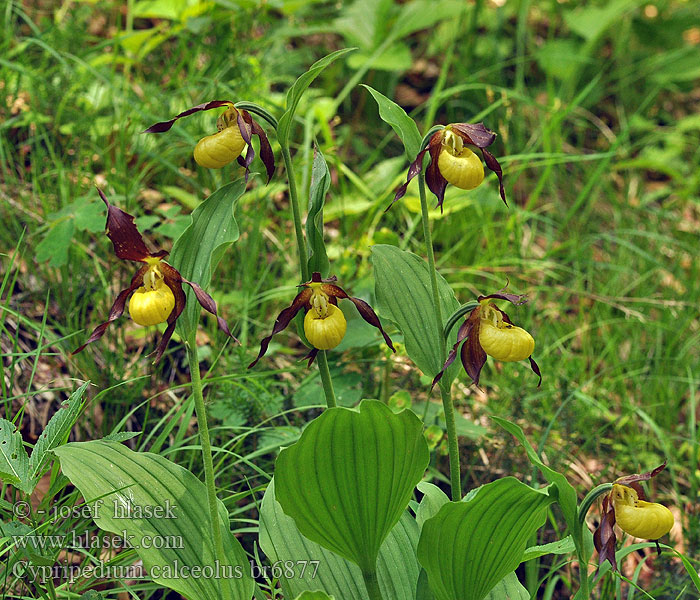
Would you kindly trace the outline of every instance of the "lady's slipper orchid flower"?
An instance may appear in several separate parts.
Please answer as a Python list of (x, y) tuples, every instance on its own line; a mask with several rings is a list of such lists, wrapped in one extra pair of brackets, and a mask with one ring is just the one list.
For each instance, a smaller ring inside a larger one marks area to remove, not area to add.
[(176, 322), (185, 307), (186, 297), (182, 284), (191, 286), (197, 300), (204, 309), (217, 317), (219, 328), (229, 336), (233, 338), (224, 319), (218, 316), (215, 302), (198, 284), (185, 280), (177, 270), (162, 260), (168, 251), (161, 250), (154, 252), (149, 251), (141, 235), (135, 225), (133, 216), (110, 204), (102, 191), (98, 189), (100, 196), (107, 206), (108, 210), (106, 226), (106, 234), (112, 242), (116, 256), (121, 259), (144, 263), (132, 279), (130, 285), (119, 293), (110, 310), (108, 320), (95, 328), (85, 344), (76, 349), (73, 354), (80, 352), (89, 344), (100, 339), (109, 325), (123, 314), (127, 300), (131, 296), (128, 307), (129, 314), (136, 323), (146, 326), (167, 322), (168, 325), (155, 351), (155, 364), (159, 361), (175, 329)]
[(507, 206), (501, 167), (496, 159), (486, 148), (494, 142), (496, 134), (488, 129), (483, 124), (455, 123), (446, 126), (432, 135), (426, 147), (418, 153), (417, 157), (409, 167), (407, 181), (397, 189), (392, 204), (404, 196), (410, 181), (422, 171), (424, 154), (429, 151), (430, 162), (426, 170), (426, 183), (438, 200), (437, 206), (442, 209), (445, 190), (448, 183), (465, 190), (474, 189), (481, 183), (484, 177), (484, 169), (480, 159), (468, 146), (479, 148), (488, 169), (496, 174), (499, 180), (501, 198)]
[(456, 359), (458, 349), (461, 343), (461, 360), (465, 370), (478, 386), (481, 371), (488, 355), (503, 362), (513, 362), (528, 359), (532, 370), (539, 376), (538, 388), (542, 378), (538, 365), (531, 356), (535, 345), (534, 339), (527, 331), (513, 324), (507, 314), (495, 306), (490, 300), (495, 299), (507, 300), (516, 306), (527, 301), (523, 296), (500, 292), (486, 296), (478, 296), (479, 305), (472, 310), (458, 331), (456, 343), (450, 352), (442, 369), (434, 379), (432, 385), (436, 385), (442, 377), (445, 371)]
[(291, 304), (278, 315), (271, 334), (262, 340), (258, 356), (248, 367), (253, 367), (267, 351), (270, 342), (273, 336), (285, 329), (303, 307), (306, 312), (304, 323), (304, 334), (313, 347), (307, 357), (311, 365), (319, 350), (327, 350), (336, 347), (343, 339), (346, 329), (346, 322), (342, 312), (337, 306), (338, 299), (348, 299), (354, 303), (362, 318), (371, 325), (379, 329), (386, 343), (392, 351), (395, 351), (392, 341), (383, 329), (376, 314), (369, 304), (358, 298), (351, 297), (339, 286), (335, 284), (336, 278), (322, 279), (320, 273), (314, 271), (311, 281), (301, 284), (302, 290), (294, 299)]
[[(269, 182), (275, 170), (274, 156), (269, 142), (263, 129), (252, 117), (248, 111), (236, 108), (231, 101), (215, 100), (198, 105), (178, 114), (174, 118), (167, 121), (156, 123), (144, 131), (148, 133), (160, 133), (168, 131), (177, 120), (195, 113), (224, 106), (228, 109), (217, 118), (217, 133), (202, 138), (197, 144), (194, 150), (195, 161), (201, 166), (207, 168), (220, 168), (235, 160), (246, 169), (246, 181), (250, 165), (254, 159), (255, 153), (251, 143), (252, 135), (257, 135), (260, 141), (260, 150), (261, 158), (266, 168)], [(248, 148), (245, 158), (240, 155), (247, 144)]]
[(634, 537), (656, 541), (670, 531), (674, 524), (674, 516), (668, 508), (660, 504), (646, 501), (643, 489), (639, 484), (640, 481), (649, 480), (665, 468), (665, 463), (646, 473), (632, 475), (620, 478), (613, 483), (611, 491), (604, 497), (602, 505), (602, 515), (600, 525), (594, 535), (594, 544), (599, 553), (599, 565), (608, 560), (617, 570), (615, 555), (617, 541), (613, 526), (617, 524), (622, 531)]

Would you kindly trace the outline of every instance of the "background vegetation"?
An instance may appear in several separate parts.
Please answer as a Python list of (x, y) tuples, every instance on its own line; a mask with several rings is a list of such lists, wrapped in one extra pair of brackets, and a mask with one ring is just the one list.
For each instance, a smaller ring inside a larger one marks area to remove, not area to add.
[[(192, 105), (211, 99), (251, 100), (278, 112), (288, 85), (316, 59), (334, 49), (353, 45), (360, 50), (327, 68), (304, 99), (296, 132), (303, 198), (309, 185), (313, 141), (323, 150), (334, 178), (325, 213), (332, 271), (352, 294), (370, 299), (374, 288), (368, 246), (388, 241), (423, 255), (417, 188), (384, 213), (407, 167), (399, 140), (378, 117), (375, 103), (359, 82), (368, 83), (400, 104), (428, 130), (433, 123), (482, 121), (500, 135), (492, 150), (503, 164), (510, 207), (502, 205), (494, 177), (472, 193), (448, 188), (444, 212), (432, 215), (438, 267), (463, 302), (505, 286), (531, 300), (510, 316), (536, 336), (535, 356), (544, 376), (541, 388), (524, 364), (505, 368), (489, 360), (477, 389), (463, 373), (453, 389), (461, 414), (463, 475), (468, 489), (508, 473), (527, 481), (534, 475), (523, 454), (487, 417), (492, 414), (519, 421), (551, 466), (566, 473), (582, 494), (598, 483), (652, 468), (667, 458), (670, 466), (655, 482), (654, 499), (672, 506), (678, 518), (671, 540), (690, 557), (699, 557), (697, 401), (698, 397), (700, 168), (700, 14), (692, 1), (539, 2), (435, 0), (330, 2), (229, 0), (7, 1), (0, 10), (0, 331), (4, 417), (16, 422), (30, 445), (77, 381), (92, 380), (95, 392), (72, 436), (90, 440), (117, 431), (133, 431), (132, 448), (157, 452), (200, 473), (183, 348), (173, 343), (156, 369), (145, 356), (154, 346), (154, 333), (125, 321), (81, 355), (71, 356), (133, 273), (113, 257), (104, 230), (105, 210), (94, 188), (99, 184), (114, 203), (135, 214), (155, 246), (169, 248), (199, 201), (238, 172), (238, 166), (215, 171), (198, 168), (191, 155), (194, 142), (214, 129), (209, 112), (177, 124), (167, 136), (142, 136), (143, 129)], [(246, 550), (252, 551), (259, 502), (279, 446), (293, 442), (322, 400), (317, 373), (298, 361), (304, 350), (293, 333), (279, 335), (259, 368), (245, 369), (297, 282), (285, 178), (277, 177), (267, 186), (255, 178), (236, 210), (242, 236), (220, 263), (211, 291), (242, 345), (227, 344), (211, 319), (198, 338), (212, 370), (207, 382), (215, 436), (217, 484)], [(366, 397), (407, 402), (439, 423), (439, 404), (426, 408), (428, 386), (405, 356), (386, 356), (375, 331), (348, 310), (349, 330), (334, 377), (340, 403), (349, 406)], [(533, 596), (566, 598), (573, 566), (530, 562), (522, 576)], [(667, 563), (633, 573), (653, 598), (683, 598), (687, 583), (681, 569)], [(431, 473), (436, 483), (445, 483), (444, 442), (437, 442)], [(445, 85), (438, 101), (428, 102), (438, 81)], [(544, 538), (556, 534), (556, 514)], [(153, 594), (156, 587), (140, 584), (143, 595)], [(53, 523), (69, 531), (75, 522)]]

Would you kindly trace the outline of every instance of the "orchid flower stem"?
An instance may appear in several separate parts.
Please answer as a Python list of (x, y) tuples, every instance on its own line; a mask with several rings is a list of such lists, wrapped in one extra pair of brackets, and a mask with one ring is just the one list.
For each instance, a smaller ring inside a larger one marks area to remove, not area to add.
[[(422, 170), (418, 177), (419, 189), (424, 237), (428, 261), (433, 300), (433, 304), (437, 329), (436, 334), (439, 338), (441, 361), (447, 360), (446, 342), (443, 330), (444, 326), (440, 302), (440, 298), (437, 281), (437, 277), (427, 204), (425, 176)], [(456, 430), (454, 408), (450, 392), (449, 385), (440, 384), (440, 388), (447, 430), (450, 470), (451, 491), (453, 501), (461, 501), (461, 484), (458, 440)]]
[[(308, 270), (307, 258), (308, 254), (302, 228), (301, 217), (294, 170), (290, 152), (287, 144), (280, 142), (288, 180), (290, 202), (292, 209), (298, 252), (302, 282), (307, 282), (310, 278), (310, 274)], [(331, 408), (337, 405), (327, 360), (327, 356), (325, 350), (320, 350), (317, 357), (317, 362), (323, 386), (327, 407)]]
[(319, 371), (323, 386), (327, 407), (332, 408), (337, 406), (337, 404), (327, 360), (327, 354), (325, 350), (320, 350), (317, 356), (317, 360)]
[(209, 514), (216, 556), (219, 561), (225, 561), (224, 547), (221, 529), (219, 522), (212, 453), (206, 411), (203, 396), (202, 385), (195, 333), (193, 333), (188, 340), (187, 347), (192, 386), (192, 391), (194, 398), (205, 476)]
[(362, 571), (363, 578), (367, 591), (369, 600), (383, 600), (378, 583), (377, 573), (376, 569), (371, 571)]
[(580, 588), (577, 597), (587, 600), (590, 596), (588, 570), (588, 557), (585, 549), (583, 533), (586, 526), (586, 517), (588, 512), (593, 504), (600, 496), (610, 492), (613, 484), (605, 483), (597, 486), (588, 492), (579, 506), (578, 510), (577, 521), (574, 525), (573, 535), (579, 564), (579, 584)]
[(281, 148), (287, 174), (290, 203), (292, 207), (293, 216), (298, 252), (302, 282), (308, 281), (310, 277), (307, 265), (307, 250), (302, 228), (301, 217), (295, 175), (290, 152), (286, 143), (281, 143)]

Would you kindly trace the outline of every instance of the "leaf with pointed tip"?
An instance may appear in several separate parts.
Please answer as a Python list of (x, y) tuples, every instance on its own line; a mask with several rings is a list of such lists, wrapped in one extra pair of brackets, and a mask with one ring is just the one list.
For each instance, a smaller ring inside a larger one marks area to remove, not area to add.
[(335, 598), (334, 596), (330, 596), (322, 591), (306, 591), (301, 594), (294, 599), (297, 600), (334, 600)]
[(303, 535), (358, 565), (363, 572), (374, 571), (380, 546), (406, 508), (416, 484), (421, 480), (429, 461), (429, 453), (420, 422), (416, 415), (406, 410), (396, 414), (380, 401), (364, 400), (359, 406), (359, 411), (342, 408), (330, 408), (309, 424), (298, 442), (282, 451), (275, 466), (276, 496), (286, 514), (292, 517)]
[[(390, 245), (376, 245), (371, 248), (375, 279), (375, 288), (378, 305), (381, 313), (396, 324), (403, 334), (408, 355), (425, 375), (434, 378), (441, 370), (446, 357), (442, 353), (438, 330), (442, 332), (449, 316), (455, 312), (459, 305), (449, 284), (438, 274), (437, 279), (443, 318), (443, 323), (438, 327), (435, 318), (429, 268), (428, 264), (419, 256)], [(449, 385), (454, 379), (458, 371), (458, 365), (453, 364), (442, 377), (441, 385)], [(452, 347), (456, 340), (457, 332), (453, 330), (447, 340), (447, 347)]]
[(407, 115), (403, 108), (376, 90), (369, 86), (362, 84), (372, 95), (377, 103), (380, 117), (384, 122), (391, 126), (402, 141), (404, 145), (405, 151), (409, 162), (413, 162), (419, 152), (422, 139), (417, 126), (412, 118)]
[(42, 466), (48, 452), (59, 446), (66, 441), (71, 430), (81, 412), (83, 394), (91, 382), (86, 382), (71, 394), (49, 421), (36, 442), (29, 460), (29, 474), (34, 480), (34, 486), (42, 472)]
[(324, 279), (329, 276), (330, 266), (326, 251), (323, 235), (323, 210), (326, 196), (330, 187), (330, 174), (324, 157), (320, 150), (315, 147), (312, 173), (308, 213), (306, 224), (306, 232), (308, 244), (308, 273), (319, 272)]
[[(174, 244), (168, 262), (179, 271), (183, 278), (197, 284), (206, 290), (211, 282), (211, 276), (224, 252), (239, 236), (239, 229), (234, 214), (236, 202), (245, 191), (246, 183), (242, 177), (233, 182), (223, 186), (217, 190), (195, 209), (191, 216), (191, 223)], [(178, 320), (178, 328), (183, 338), (188, 339), (197, 326), (200, 307), (192, 290), (186, 289), (187, 299), (184, 311)]]
[[(365, 600), (366, 592), (359, 567), (345, 559), (302, 536), (293, 519), (285, 514), (276, 499), (273, 479), (265, 492), (260, 511), (260, 545), (270, 563), (292, 561), (296, 565), (293, 577), (282, 577), (280, 581), (285, 597), (294, 597), (304, 591), (321, 590), (343, 600)], [(415, 554), (419, 532), (415, 520), (405, 510), (397, 525), (393, 528), (380, 548), (377, 564), (378, 581), (383, 598), (395, 600), (414, 600), (414, 594), (419, 568)], [(317, 566), (307, 561), (319, 560)]]
[(498, 582), (485, 598), (485, 600), (530, 600), (530, 595), (524, 586), (520, 583), (515, 572), (511, 572)]
[[(224, 537), (225, 557), (216, 555), (207, 512), (203, 508), (206, 491), (204, 484), (189, 471), (157, 454), (135, 452), (117, 442), (96, 441), (71, 443), (52, 450), (59, 458), (63, 472), (80, 491), (87, 504), (91, 505), (96, 524), (103, 530), (127, 536), (153, 580), (193, 600), (219, 600), (226, 597), (236, 600), (251, 600), (254, 584), (245, 552), (238, 541), (230, 532), (228, 513), (222, 502), (217, 500), (220, 526)], [(221, 577), (183, 577), (180, 569), (184, 566), (190, 569), (220, 569)], [(234, 576), (224, 577), (228, 571)], [(226, 591), (219, 587), (228, 586)]]
[(427, 571), (430, 587), (437, 600), (483, 600), (499, 582), (519, 565), (526, 548), (527, 541), (544, 524), (548, 507), (555, 501), (546, 490), (536, 490), (511, 477), (506, 477), (478, 488), (468, 501), (452, 502), (443, 505), (437, 514), (424, 523), (418, 548), (418, 560)]
[(557, 501), (561, 508), (566, 522), (575, 539), (580, 529), (580, 524), (578, 518), (578, 503), (576, 490), (568, 481), (565, 476), (553, 470), (541, 461), (518, 425), (504, 419), (492, 416), (491, 419), (517, 439), (525, 450), (531, 464), (538, 468), (546, 480), (557, 488), (558, 492)]
[(356, 50), (356, 48), (345, 48), (331, 53), (317, 61), (303, 74), (299, 77), (288, 91), (286, 101), (286, 111), (279, 120), (277, 131), (278, 139), (282, 145), (287, 145), (295, 112), (299, 102), (305, 92), (311, 84), (323, 70), (340, 57), (349, 52)]
[(27, 493), (31, 493), (33, 487), (29, 471), (29, 459), (23, 444), (21, 433), (16, 428), (14, 424), (4, 418), (0, 418), (0, 479), (4, 482), (12, 485)]

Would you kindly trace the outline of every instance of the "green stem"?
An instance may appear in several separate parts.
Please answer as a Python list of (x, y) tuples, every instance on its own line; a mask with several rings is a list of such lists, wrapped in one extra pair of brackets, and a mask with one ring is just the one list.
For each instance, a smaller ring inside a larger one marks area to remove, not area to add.
[[(434, 253), (428, 211), (425, 180), (422, 170), (418, 177), (422, 219), (425, 244), (428, 261), (436, 325), (436, 333), (439, 339), (441, 360), (446, 360), (447, 355), (445, 337), (443, 333), (443, 320), (440, 301), (435, 264)], [(458, 439), (456, 429), (454, 408), (449, 387), (441, 383), (440, 388), (444, 411), (447, 431), (450, 468), (450, 475), (452, 499), (458, 502), (461, 498), (461, 488), (460, 465)]]
[(585, 520), (589, 510), (597, 498), (605, 494), (609, 493), (612, 488), (612, 483), (605, 483), (597, 486), (588, 492), (579, 506), (577, 520), (573, 525), (574, 531), (572, 531), (576, 547), (577, 558), (579, 563), (579, 584), (580, 588), (577, 596), (584, 600), (588, 600), (590, 595), (588, 571), (588, 557), (585, 548), (583, 534), (584, 528), (586, 527)]
[[(290, 203), (292, 207), (293, 217), (298, 250), (301, 276), (303, 282), (309, 281), (310, 275), (308, 269), (307, 258), (308, 254), (302, 228), (300, 210), (294, 170), (289, 149), (286, 143), (281, 143), (281, 147), (289, 184), (289, 189)], [(331, 408), (337, 405), (327, 360), (326, 351), (320, 350), (317, 357), (317, 362), (323, 386), (327, 407)]]
[(193, 393), (203, 460), (210, 522), (216, 555), (216, 557), (222, 564), (226, 564), (222, 534), (219, 523), (212, 454), (205, 404), (203, 398), (202, 385), (196, 341), (196, 333), (190, 336), (187, 346)]
[(307, 250), (302, 228), (301, 217), (295, 177), (292, 161), (289, 149), (287, 145), (282, 143), (281, 148), (288, 179), (290, 203), (292, 207), (293, 218), (302, 280), (304, 283), (310, 279), (307, 262)]
[(369, 571), (362, 571), (363, 578), (368, 594), (369, 600), (383, 600), (378, 583), (376, 569)]
[(317, 357), (317, 361), (325, 395), (327, 407), (329, 408), (336, 407), (337, 405), (330, 373), (327, 360), (327, 355), (325, 350), (319, 350)]

